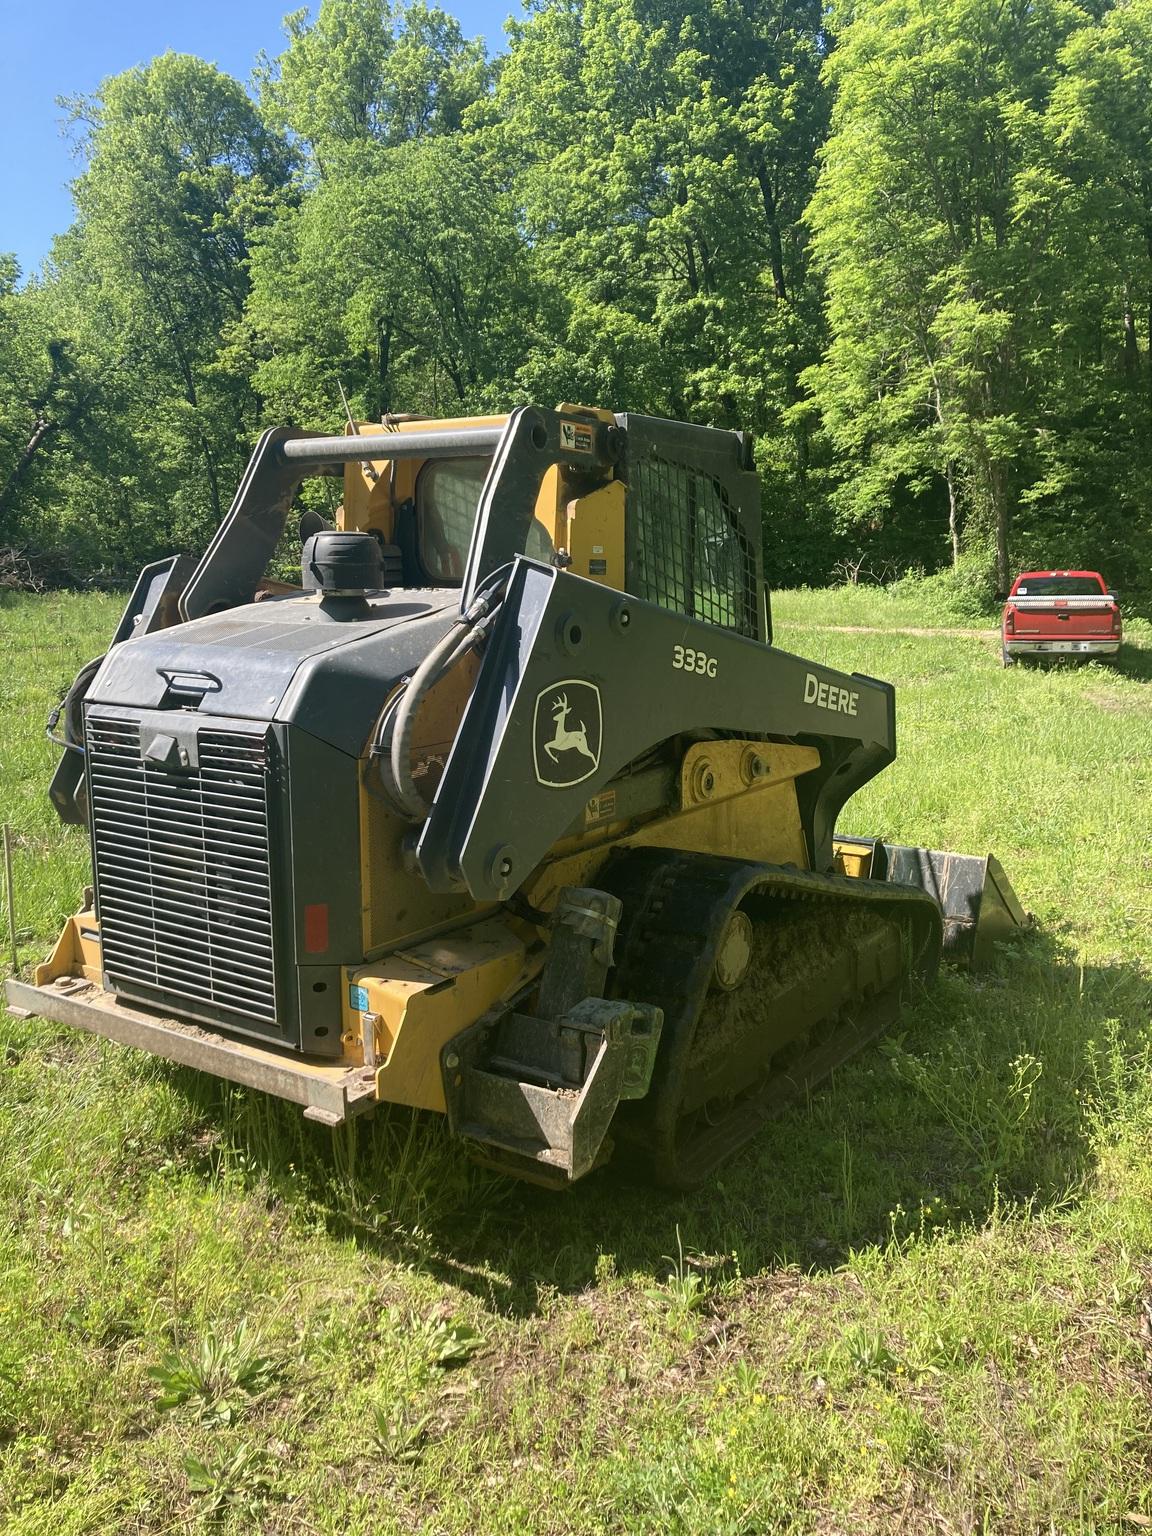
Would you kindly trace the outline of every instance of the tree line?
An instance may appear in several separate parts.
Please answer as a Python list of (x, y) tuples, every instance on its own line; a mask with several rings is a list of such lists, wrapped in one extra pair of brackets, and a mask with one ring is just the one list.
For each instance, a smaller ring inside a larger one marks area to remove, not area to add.
[(831, 8), (812, 0), (532, 0), (495, 58), (447, 13), (420, 0), (322, 0), (317, 15), (289, 15), (282, 52), (259, 60), (250, 90), (199, 58), (168, 53), (67, 104), (81, 159), (72, 225), (34, 276), (0, 255), (0, 542), (50, 556), (74, 573), (121, 575), (175, 548), (201, 549), (223, 513), (260, 429), (278, 421), (337, 430), (346, 413), (459, 415), (569, 400), (752, 430), (764, 486), (766, 566), (775, 585), (828, 581), (837, 570), (953, 570), (948, 580), (986, 592), (1023, 564), (1100, 567), (1121, 587), (1152, 584), (1152, 0), (848, 0)]

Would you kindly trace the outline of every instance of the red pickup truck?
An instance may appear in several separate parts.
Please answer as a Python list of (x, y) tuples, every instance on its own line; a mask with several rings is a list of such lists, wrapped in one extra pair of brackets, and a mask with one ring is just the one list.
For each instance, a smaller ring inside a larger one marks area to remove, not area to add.
[(1002, 662), (1007, 668), (1019, 657), (1058, 655), (1082, 658), (1117, 654), (1122, 641), (1122, 621), (1118, 603), (1099, 573), (1087, 571), (1040, 571), (1020, 573), (1007, 598), (1002, 617)]

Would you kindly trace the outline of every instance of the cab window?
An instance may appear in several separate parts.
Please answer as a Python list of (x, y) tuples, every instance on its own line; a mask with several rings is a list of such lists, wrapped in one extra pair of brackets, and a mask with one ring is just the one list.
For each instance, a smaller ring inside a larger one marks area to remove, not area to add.
[[(491, 462), (488, 458), (431, 460), (421, 471), (417, 481), (416, 498), (420, 562), (431, 581), (438, 584), (455, 585), (461, 582), (467, 562), (480, 496)], [(548, 561), (554, 552), (554, 546), (545, 529), (537, 520), (532, 521), (524, 553), (537, 560)]]
[(431, 581), (448, 585), (458, 584), (463, 577), (480, 495), (490, 464), (488, 458), (430, 461), (419, 474), (416, 496), (420, 561)]
[(1094, 576), (1049, 576), (1030, 578), (1024, 583), (1017, 586), (1013, 595), (1020, 596), (1056, 597), (1101, 596), (1102, 590), (1100, 583)]

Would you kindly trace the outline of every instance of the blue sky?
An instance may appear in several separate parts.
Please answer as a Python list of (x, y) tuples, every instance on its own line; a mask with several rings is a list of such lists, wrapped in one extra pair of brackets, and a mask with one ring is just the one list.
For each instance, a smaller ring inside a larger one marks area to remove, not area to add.
[[(67, 229), (73, 214), (68, 186), (78, 167), (61, 129), (65, 115), (55, 98), (91, 94), (105, 78), (170, 50), (196, 54), (246, 83), (260, 50), (276, 55), (283, 45), (282, 17), (295, 8), (291, 0), (191, 0), (179, 5), (157, 0), (0, 0), (0, 251), (15, 251), (26, 274), (34, 272), (48, 253), (53, 235)], [(484, 35), (493, 49), (501, 47), (503, 19), (520, 10), (518, 0), (440, 0), (444, 7), (458, 17), (467, 36)]]

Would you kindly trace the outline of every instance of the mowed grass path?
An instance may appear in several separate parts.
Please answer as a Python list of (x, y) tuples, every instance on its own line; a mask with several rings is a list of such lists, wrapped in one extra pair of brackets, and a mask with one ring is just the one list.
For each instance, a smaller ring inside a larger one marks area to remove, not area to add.
[[(995, 637), (865, 635), (818, 626), (930, 627), (942, 617), (875, 594), (797, 593), (776, 599), (777, 643), (793, 652), (898, 684), (900, 760), (849, 807), (844, 829), (1000, 856), (1040, 927), (980, 980), (948, 974), (907, 1013), (899, 1030), (766, 1132), (699, 1195), (671, 1200), (600, 1175), (558, 1198), (472, 1170), (435, 1120), (394, 1111), (339, 1135), (305, 1123), (296, 1111), (37, 1021), (0, 1020), (0, 1529), (12, 1533), (232, 1531), (518, 1533), (1126, 1532), (1152, 1525), (1152, 1067), (1149, 1044), (1152, 829), (1152, 631), (1136, 624), (1122, 666), (1001, 671)], [(50, 700), (112, 628), (112, 599), (56, 597), (0, 604), (0, 814), (15, 824), (23, 962), (38, 957), (87, 878), (84, 838), (57, 828), (42, 796), (53, 756), (40, 734)]]

